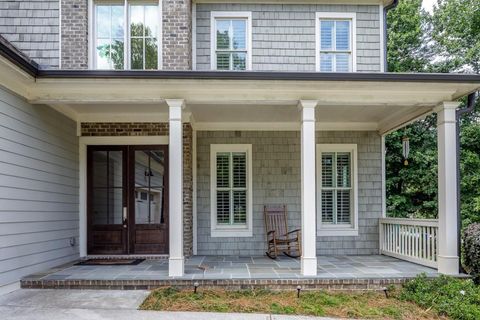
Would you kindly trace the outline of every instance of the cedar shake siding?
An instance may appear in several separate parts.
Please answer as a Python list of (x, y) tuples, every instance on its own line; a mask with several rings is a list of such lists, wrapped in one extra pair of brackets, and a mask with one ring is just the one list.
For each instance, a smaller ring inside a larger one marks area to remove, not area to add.
[(78, 243), (79, 231), (79, 169), (78, 140), (75, 123), (47, 106), (31, 105), (24, 100), (4, 89), (0, 88), (0, 269), (0, 293), (3, 287), (18, 281), (21, 277), (77, 259), (79, 255)]
[[(301, 227), (300, 150), (300, 132), (290, 131), (273, 132), (245, 131), (240, 132), (230, 131), (202, 131), (197, 133), (197, 183), (198, 255), (263, 255), (266, 250), (266, 240), (263, 213), (263, 205), (286, 204), (288, 212), (288, 222), (290, 231)], [(378, 254), (378, 219), (382, 216), (381, 173), (381, 138), (378, 133), (370, 131), (350, 131), (346, 132), (334, 131), (317, 131), (316, 136), (316, 144), (357, 144), (358, 152), (358, 178), (359, 236), (317, 236), (317, 255), (361, 255)], [(253, 236), (233, 238), (211, 237), (210, 222), (210, 144), (252, 144), (253, 196)]]
[(241, 12), (252, 12), (252, 71), (315, 71), (315, 16), (316, 12), (356, 13), (356, 46), (357, 72), (381, 72), (381, 51), (380, 38), (381, 34), (380, 17), (381, 12), (378, 5), (354, 5), (300, 4), (296, 5), (283, 4), (196, 4), (196, 70), (210, 70), (210, 15), (212, 11)]

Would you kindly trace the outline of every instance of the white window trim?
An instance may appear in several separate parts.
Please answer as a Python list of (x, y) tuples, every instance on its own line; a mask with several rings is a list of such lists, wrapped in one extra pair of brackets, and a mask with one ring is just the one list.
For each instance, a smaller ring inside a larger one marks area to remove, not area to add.
[(163, 13), (163, 5), (162, 0), (104, 0), (88, 0), (88, 68), (97, 70), (96, 51), (95, 47), (96, 39), (96, 35), (95, 24), (97, 20), (95, 6), (98, 4), (123, 4), (124, 10), (124, 19), (125, 23), (124, 38), (124, 70), (130, 70), (130, 43), (129, 39), (130, 29), (129, 18), (130, 6), (132, 3), (139, 4), (158, 4), (158, 17), (157, 40), (158, 49), (157, 50), (157, 67), (160, 71), (163, 67), (162, 51), (163, 49), (163, 21), (162, 17)]
[(252, 12), (245, 12), (233, 11), (229, 12), (225, 11), (211, 11), (210, 18), (210, 54), (211, 70), (217, 70), (216, 61), (216, 33), (215, 20), (218, 18), (231, 18), (233, 19), (238, 18), (242, 18), (247, 20), (246, 40), (247, 52), (246, 71), (252, 70)]
[[(317, 166), (317, 188), (316, 192), (317, 204), (317, 236), (358, 236), (358, 167), (357, 144), (317, 144), (316, 152)], [(321, 193), (322, 169), (321, 161), (322, 159), (321, 154), (326, 152), (351, 152), (352, 156), (352, 183), (353, 197), (352, 224), (348, 226), (340, 225), (332, 225), (322, 224), (321, 213)]]
[(316, 49), (315, 57), (315, 61), (316, 71), (320, 73), (320, 19), (333, 19), (331, 20), (339, 19), (346, 19), (351, 20), (351, 41), (352, 63), (352, 68), (351, 72), (356, 72), (357, 68), (356, 35), (357, 30), (356, 25), (356, 13), (325, 12), (316, 12), (315, 29), (315, 51)]
[[(252, 144), (211, 144), (210, 151), (210, 175), (211, 179), (210, 186), (210, 197), (211, 217), (210, 221), (211, 225), (211, 237), (252, 237), (253, 233), (252, 194)], [(229, 225), (227, 226), (217, 225), (216, 198), (216, 154), (219, 152), (247, 152), (247, 221), (246, 226), (235, 226)]]

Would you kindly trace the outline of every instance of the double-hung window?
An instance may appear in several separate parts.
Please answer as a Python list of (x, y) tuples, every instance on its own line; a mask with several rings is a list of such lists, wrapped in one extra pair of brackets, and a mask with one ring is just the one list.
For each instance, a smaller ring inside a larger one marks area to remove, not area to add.
[(346, 13), (339, 14), (335, 13), (317, 13), (316, 28), (316, 59), (317, 71), (324, 72), (348, 72), (355, 71), (356, 58), (355, 55), (355, 24), (356, 19), (354, 13), (350, 14)]
[(211, 67), (215, 70), (247, 70), (251, 69), (251, 12), (219, 12), (211, 11)]
[(251, 145), (211, 145), (211, 232), (213, 237), (246, 236), (252, 236), (252, 209), (251, 196), (252, 192), (251, 165)]
[(318, 231), (319, 235), (358, 235), (357, 198), (357, 172), (356, 168), (357, 156), (357, 150), (356, 145), (327, 145), (317, 145), (317, 201)]
[(108, 1), (98, 0), (93, 3), (92, 44), (92, 51), (93, 67), (96, 69), (139, 69), (143, 70), (154, 69), (158, 69), (160, 59), (158, 46), (160, 17), (158, 1), (114, 1)]

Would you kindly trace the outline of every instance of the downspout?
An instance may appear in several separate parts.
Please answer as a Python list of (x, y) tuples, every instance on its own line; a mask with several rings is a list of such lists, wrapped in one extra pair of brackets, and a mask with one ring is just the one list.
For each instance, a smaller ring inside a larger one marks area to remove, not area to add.
[(461, 205), (460, 196), (461, 198), (460, 186), (461, 188), (460, 163), (460, 149), (461, 151), (460, 142), (460, 120), (462, 116), (473, 111), (478, 97), (478, 92), (475, 92), (468, 95), (467, 101), (467, 105), (465, 108), (457, 109), (456, 112), (456, 146), (457, 176), (456, 180), (457, 184), (457, 247), (459, 258), (459, 273), (465, 273), (461, 261), (461, 230), (462, 226)]
[(384, 17), (383, 22), (384, 20), (384, 27), (383, 25), (384, 31), (384, 49), (384, 71), (388, 73), (387, 54), (387, 43), (388, 39), (387, 30), (387, 15), (388, 11), (398, 6), (399, 0), (393, 0), (390, 4), (384, 7), (383, 13)]

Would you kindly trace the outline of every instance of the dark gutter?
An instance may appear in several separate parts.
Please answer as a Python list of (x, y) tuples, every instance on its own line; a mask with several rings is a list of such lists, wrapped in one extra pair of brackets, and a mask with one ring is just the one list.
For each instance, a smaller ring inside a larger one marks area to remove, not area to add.
[(38, 74), (39, 67), (37, 63), (29, 59), (25, 56), (16, 48), (11, 44), (4, 38), (0, 36), (0, 55), (4, 57), (20, 68), (26, 72), (30, 75), (34, 77)]
[(457, 175), (456, 181), (457, 187), (457, 247), (459, 258), (459, 273), (465, 273), (464, 269), (461, 262), (461, 232), (462, 226), (461, 203), (461, 194), (460, 190), (461, 186), (460, 154), (461, 150), (460, 141), (460, 121), (462, 116), (473, 111), (477, 100), (479, 96), (479, 92), (475, 92), (468, 95), (467, 101), (467, 105), (465, 108), (457, 109), (456, 112), (456, 153), (457, 169), (456, 167)]
[(188, 79), (194, 80), (196, 79), (211, 80), (254, 80), (303, 81), (366, 81), (389, 82), (428, 82), (439, 83), (443, 82), (470, 83), (480, 83), (480, 75), (474, 74), (420, 73), (330, 73), (308, 72), (269, 72), (247, 71), (164, 71), (160, 70), (150, 71), (143, 71), (124, 70), (120, 71), (108, 70), (38, 70), (37, 78), (94, 79)]
[(383, 13), (384, 17), (383, 21), (384, 23), (384, 27), (383, 25), (384, 31), (384, 35), (383, 33), (384, 41), (384, 67), (385, 71), (388, 71), (387, 51), (387, 45), (388, 39), (387, 28), (388, 26), (387, 21), (388, 11), (397, 7), (399, 2), (399, 0), (393, 0), (392, 3), (384, 7)]

